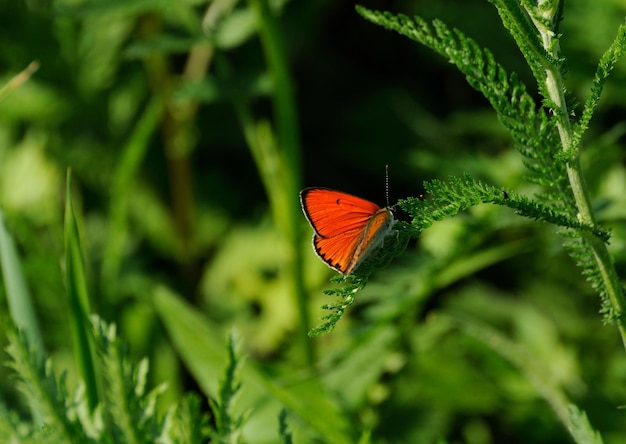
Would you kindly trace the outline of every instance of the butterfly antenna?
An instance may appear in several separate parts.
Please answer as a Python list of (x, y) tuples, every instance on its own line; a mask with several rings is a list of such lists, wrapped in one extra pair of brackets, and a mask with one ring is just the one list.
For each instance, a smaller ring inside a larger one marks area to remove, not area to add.
[(386, 165), (385, 180), (385, 191), (386, 201), (386, 205), (389, 209), (389, 176), (388, 172), (389, 168), (388, 164)]

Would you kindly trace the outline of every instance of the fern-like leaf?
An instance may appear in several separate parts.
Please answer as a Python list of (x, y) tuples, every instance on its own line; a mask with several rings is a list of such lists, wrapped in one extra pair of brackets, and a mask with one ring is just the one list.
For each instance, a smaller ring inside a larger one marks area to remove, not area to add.
[[(554, 118), (547, 115), (535, 102), (514, 73), (509, 75), (503, 67), (497, 63), (491, 52), (486, 49), (481, 49), (476, 42), (458, 30), (452, 30), (440, 21), (434, 20), (430, 25), (418, 15), (412, 19), (402, 14), (396, 16), (387, 12), (374, 11), (358, 6), (357, 11), (365, 18), (388, 29), (395, 31), (429, 47), (446, 58), (462, 72), (471, 86), (482, 93), (489, 101), (497, 113), (498, 119), (510, 132), (519, 152), (527, 158), (527, 165), (536, 166), (530, 169), (538, 176), (538, 180), (548, 191), (547, 196), (556, 197), (556, 202), (566, 202), (568, 207), (574, 207), (574, 200), (567, 179), (564, 161), (558, 161), (560, 141)], [(531, 18), (510, 0), (497, 2), (505, 6), (507, 20), (529, 22)], [(535, 54), (532, 58), (535, 64), (546, 63), (556, 63), (542, 50), (524, 40), (529, 45), (524, 54)], [(520, 37), (533, 35), (528, 25), (518, 25), (516, 29)]]
[(386, 267), (392, 259), (405, 251), (411, 236), (416, 235), (415, 231), (407, 224), (403, 222), (397, 222), (393, 230), (384, 240), (381, 246), (366, 257), (352, 275), (335, 277), (331, 281), (344, 285), (340, 288), (325, 290), (324, 294), (336, 297), (336, 301), (322, 306), (323, 309), (330, 311), (330, 313), (322, 317), (323, 322), (309, 331), (308, 335), (312, 338), (332, 331), (337, 323), (342, 317), (346, 309), (354, 302), (356, 294), (365, 287), (369, 277), (374, 271)]
[(585, 412), (580, 410), (574, 405), (570, 405), (568, 410), (569, 416), (569, 430), (576, 443), (595, 444), (604, 444), (601, 436), (591, 425)]
[(346, 309), (354, 302), (356, 293), (363, 289), (367, 281), (367, 277), (362, 277), (351, 275), (352, 276), (333, 278), (335, 282), (345, 283), (343, 287), (335, 289), (324, 290), (324, 294), (337, 297), (337, 301), (322, 306), (323, 309), (331, 311), (330, 313), (322, 317), (323, 323), (313, 328), (308, 334), (311, 337), (319, 336), (328, 333), (333, 330), (338, 321), (341, 319)]
[(200, 397), (193, 393), (184, 396), (179, 404), (169, 410), (164, 421), (163, 435), (169, 438), (170, 442), (177, 444), (194, 443), (203, 443), (208, 441), (209, 436), (208, 432), (209, 428), (208, 416), (202, 413)]
[(44, 435), (38, 435), (42, 442), (68, 443), (81, 442), (87, 443), (91, 441), (84, 431), (75, 420), (71, 420), (66, 413), (70, 400), (67, 393), (64, 375), (58, 381), (53, 374), (50, 361), (44, 363), (39, 353), (30, 347), (24, 335), (9, 329), (9, 344), (7, 350), (11, 358), (9, 365), (15, 372), (20, 390), (25, 396), (35, 414), (45, 426), (39, 431)]
[(9, 330), (9, 345), (7, 349), (11, 358), (9, 365), (14, 371), (18, 384), (37, 419), (37, 425), (20, 421), (15, 413), (0, 405), (0, 437), (9, 442), (34, 443), (48, 442), (55, 443), (111, 443), (115, 442), (136, 443), (168, 442), (179, 444), (191, 442), (206, 442), (208, 418), (199, 407), (199, 400), (195, 397), (185, 397), (179, 405), (171, 407), (164, 420), (159, 419), (156, 409), (156, 399), (163, 389), (162, 385), (146, 394), (146, 386), (148, 367), (147, 360), (142, 360), (139, 365), (133, 365), (128, 361), (126, 344), (117, 338), (115, 328), (93, 316), (94, 336), (100, 362), (107, 383), (103, 389), (105, 404), (101, 404), (94, 410), (90, 408), (84, 384), (80, 385), (72, 396), (67, 392), (64, 375), (57, 380), (52, 372), (51, 361), (44, 363), (39, 354), (29, 347), (23, 335)]
[(580, 267), (585, 278), (600, 297), (601, 303), (600, 313), (603, 315), (603, 322), (608, 325), (613, 323), (618, 320), (619, 314), (615, 310), (610, 300), (605, 281), (597, 265), (593, 252), (588, 243), (575, 232), (568, 230), (563, 230), (561, 234), (566, 238), (565, 246), (570, 256), (575, 260), (576, 264)]
[(435, 180), (424, 182), (427, 198), (409, 198), (399, 201), (398, 205), (412, 217), (411, 225), (399, 221), (394, 228), (398, 231), (386, 238), (384, 244), (376, 251), (372, 253), (356, 271), (354, 275), (335, 278), (335, 282), (344, 285), (340, 288), (325, 290), (325, 294), (335, 297), (335, 301), (322, 307), (331, 312), (323, 317), (323, 323), (315, 327), (309, 332), (309, 336), (318, 336), (332, 331), (349, 306), (353, 304), (357, 293), (364, 288), (371, 273), (387, 265), (391, 259), (404, 251), (410, 237), (416, 237), (435, 222), (455, 215), (476, 205), (489, 203), (509, 207), (518, 214), (534, 220), (550, 223), (560, 227), (591, 234), (606, 242), (610, 239), (610, 233), (598, 226), (585, 224), (572, 217), (561, 207), (534, 201), (511, 190), (506, 190), (488, 185), (467, 175), (459, 178), (452, 176), (446, 181)]
[(287, 420), (287, 411), (283, 408), (279, 415), (279, 435), (281, 439), (283, 444), (293, 444), (293, 439), (288, 427)]
[(232, 404), (241, 387), (241, 382), (239, 378), (238, 372), (241, 362), (237, 348), (237, 343), (235, 334), (231, 333), (228, 342), (228, 363), (225, 372), (224, 379), (220, 382), (219, 396), (219, 400), (209, 400), (215, 417), (216, 427), (216, 431), (213, 435), (213, 439), (219, 443), (235, 443), (242, 442), (241, 434), (243, 424), (247, 418), (247, 413), (239, 416), (233, 416), (232, 409)]
[(102, 363), (102, 374), (107, 386), (105, 393), (104, 410), (107, 414), (105, 418), (109, 425), (110, 433), (119, 441), (131, 443), (148, 442), (161, 426), (155, 415), (155, 399), (160, 388), (148, 394), (145, 393), (148, 362), (144, 359), (137, 366), (133, 366), (128, 359), (128, 353), (127, 344), (117, 337), (115, 324), (108, 325), (94, 316), (92, 323), (96, 332), (97, 347)]
[(608, 242), (611, 234), (599, 227), (585, 224), (570, 216), (564, 211), (560, 211), (552, 205), (547, 205), (529, 199), (511, 190), (504, 190), (484, 183), (466, 175), (460, 178), (452, 176), (446, 181), (434, 180), (424, 183), (428, 199), (409, 198), (400, 202), (401, 207), (413, 217), (412, 225), (416, 234), (431, 226), (434, 222), (453, 216), (473, 206), (483, 203), (488, 203), (505, 206), (514, 209), (517, 214), (539, 221), (547, 222), (562, 227), (588, 232), (599, 238), (604, 242)]
[[(543, 15), (535, 13), (536, 9), (526, 1), (512, 0), (489, 0), (497, 9), (503, 23), (515, 40), (539, 84), (543, 84), (542, 80), (545, 72), (544, 65), (556, 62), (546, 50), (543, 46), (536, 28), (539, 25), (547, 28), (551, 26), (551, 22)], [(546, 98), (548, 94), (543, 94)]]
[(568, 154), (570, 155), (574, 152), (578, 152), (582, 139), (583, 134), (587, 129), (596, 107), (599, 101), (604, 85), (608, 76), (613, 69), (616, 63), (622, 56), (626, 50), (626, 24), (619, 27), (617, 35), (607, 51), (603, 54), (598, 65), (593, 81), (593, 85), (585, 103), (581, 117), (574, 129), (574, 139)]

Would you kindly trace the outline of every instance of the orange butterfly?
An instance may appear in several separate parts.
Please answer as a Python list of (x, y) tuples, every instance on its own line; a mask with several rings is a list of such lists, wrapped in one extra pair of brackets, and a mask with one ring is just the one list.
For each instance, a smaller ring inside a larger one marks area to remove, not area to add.
[(365, 257), (379, 246), (383, 240), (392, 230), (394, 219), (393, 213), (388, 207), (382, 208), (367, 200), (342, 192), (329, 189), (317, 188), (304, 188), (300, 193), (301, 206), (306, 217), (315, 232), (313, 238), (313, 247), (318, 256), (328, 265), (335, 270), (345, 275), (351, 274), (362, 262)]

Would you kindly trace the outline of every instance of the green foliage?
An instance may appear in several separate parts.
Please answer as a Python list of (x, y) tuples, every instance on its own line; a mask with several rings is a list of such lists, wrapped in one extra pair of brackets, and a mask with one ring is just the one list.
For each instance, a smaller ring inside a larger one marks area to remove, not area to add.
[(571, 217), (567, 213), (561, 212), (559, 208), (531, 200), (510, 190), (501, 190), (496, 187), (487, 185), (468, 176), (462, 178), (450, 177), (447, 182), (436, 180), (423, 183), (430, 199), (410, 198), (399, 204), (413, 216), (413, 226), (417, 235), (437, 221), (456, 215), (460, 212), (482, 203), (489, 203), (508, 207), (516, 210), (517, 214), (539, 221), (551, 223), (558, 226), (587, 231), (596, 236), (604, 242), (608, 242), (610, 237), (608, 232), (599, 227), (587, 225)]
[[(33, 416), (39, 418), (41, 423), (47, 427), (26, 427), (21, 423), (16, 423), (15, 419), (7, 409), (3, 410), (4, 415), (3, 424), (8, 427), (7, 433), (3, 435), (7, 442), (24, 439), (34, 441), (43, 441), (65, 443), (70, 443), (77, 439), (87, 442), (87, 433), (77, 422), (68, 416), (66, 411), (71, 404), (72, 399), (68, 394), (64, 377), (57, 379), (52, 372), (50, 364), (41, 359), (36, 352), (32, 350), (22, 334), (18, 334), (14, 331), (10, 337), (10, 344), (7, 350), (11, 358), (9, 364), (16, 374), (19, 388), (26, 398), (33, 411)], [(83, 398), (83, 409), (86, 406)]]
[(613, 324), (617, 322), (621, 322), (619, 311), (615, 310), (607, 294), (608, 290), (604, 282), (604, 277), (601, 270), (594, 261), (593, 254), (586, 242), (582, 239), (578, 233), (564, 230), (560, 233), (566, 238), (565, 246), (571, 256), (582, 270), (582, 273), (593, 288), (601, 296), (601, 306), (600, 311), (603, 315), (603, 322), (606, 324)]
[(83, 254), (72, 202), (71, 189), (71, 173), (69, 169), (67, 173), (66, 192), (65, 225), (66, 275), (67, 296), (70, 316), (70, 321), (75, 355), (81, 377), (85, 383), (85, 390), (90, 410), (94, 409), (99, 402), (98, 386), (95, 362), (95, 351), (90, 329), (88, 315), (91, 311), (89, 307), (89, 297), (83, 259)]
[[(2, 41), (0, 91), (0, 256), (2, 271), (0, 322), (9, 354), (0, 368), (0, 442), (330, 442), (334, 443), (425, 442), (624, 442), (623, 414), (625, 361), (614, 327), (626, 338), (620, 272), (626, 268), (626, 173), (622, 143), (626, 84), (624, 6), (612, 0), (441, 2), (397, 2), (393, 9), (420, 14), (417, 18), (371, 11), (333, 2), (105, 0), (5, 2), (0, 29)], [(377, 202), (384, 192), (374, 179), (390, 164), (393, 196), (406, 197), (393, 206), (396, 228), (351, 276), (335, 278), (327, 293), (329, 270), (313, 253), (297, 198), (301, 186), (316, 185), (344, 190)], [(407, 39), (367, 24), (361, 16), (403, 34)], [(601, 328), (598, 305), (611, 327)], [(70, 166), (73, 184), (62, 182)], [(107, 322), (88, 322), (93, 313)]]
[(0, 265), (6, 290), (8, 307), (16, 326), (21, 329), (28, 338), (34, 349), (43, 357), (44, 353), (43, 343), (31, 297), (24, 278), (14, 240), (5, 225), (2, 213), (0, 211)]
[(100, 367), (106, 390), (101, 408), (109, 423), (106, 430), (114, 440), (137, 443), (148, 442), (158, 436), (159, 422), (156, 415), (155, 404), (156, 396), (163, 390), (159, 387), (146, 394), (146, 378), (148, 371), (148, 362), (144, 359), (137, 365), (132, 365), (128, 359), (127, 345), (117, 338), (116, 327), (96, 320), (95, 324), (99, 355), (101, 360)]
[(616, 38), (600, 59), (593, 81), (593, 85), (589, 94), (585, 102), (581, 116), (574, 129), (574, 140), (572, 144), (571, 150), (575, 152), (582, 142), (583, 135), (588, 128), (589, 123), (598, 104), (605, 83), (610, 73), (614, 68), (616, 63), (621, 57), (626, 49), (626, 25), (621, 25), (618, 30)]
[(279, 434), (283, 443), (286, 444), (293, 444), (293, 439), (291, 434), (289, 431), (287, 421), (287, 411), (284, 409), (282, 409), (279, 418)]
[(237, 373), (239, 365), (236, 349), (236, 339), (234, 334), (230, 334), (228, 342), (228, 363), (225, 372), (224, 380), (221, 383), (219, 394), (219, 401), (212, 401), (211, 404), (215, 417), (216, 427), (216, 432), (212, 437), (215, 442), (222, 443), (237, 443), (242, 442), (241, 431), (242, 426), (246, 418), (245, 413), (238, 416), (233, 416), (232, 407), (233, 399), (237, 394), (242, 386)]
[[(372, 11), (357, 6), (357, 11), (368, 20), (400, 33), (433, 49), (446, 57), (464, 73), (470, 85), (484, 94), (498, 114), (500, 120), (509, 131), (519, 151), (533, 162), (525, 164), (537, 175), (535, 181), (546, 189), (552, 208), (547, 207), (543, 215), (539, 215), (539, 204), (525, 200), (526, 214), (518, 209), (521, 214), (541, 220), (549, 220), (547, 212), (560, 219), (557, 223), (563, 227), (582, 228), (600, 233), (601, 229), (590, 226), (595, 220), (589, 209), (589, 199), (580, 176), (577, 147), (582, 136), (581, 129), (574, 135), (569, 124), (569, 113), (563, 99), (565, 92), (561, 77), (562, 61), (557, 58), (559, 53), (557, 25), (560, 20), (559, 2), (544, 3), (540, 6), (505, 0), (494, 1), (505, 25), (514, 37), (539, 83), (545, 106), (554, 113), (554, 118), (549, 119), (543, 109), (538, 109), (516, 76), (507, 74), (489, 51), (481, 49), (475, 42), (457, 30), (452, 31), (440, 21), (434, 21), (431, 26), (418, 16), (412, 20), (406, 16)], [(570, 250), (592, 286), (600, 295), (606, 322), (619, 321), (624, 305), (624, 295), (605, 247), (579, 233), (583, 242), (571, 244)], [(446, 206), (438, 211), (432, 211), (436, 218), (456, 214), (455, 207), (467, 207), (475, 194), (481, 194), (480, 184), (466, 181), (467, 187), (451, 194), (450, 189), (439, 182), (433, 182), (430, 191), (433, 203)], [(578, 128), (586, 128), (608, 72), (626, 48), (622, 26), (612, 46), (602, 59), (595, 82)], [(425, 214), (413, 211), (412, 215), (421, 225)], [(561, 152), (575, 157), (564, 161)], [(580, 220), (568, 220), (566, 212)], [(608, 235), (604, 232), (602, 242), (608, 242)], [(543, 40), (543, 50), (536, 49)], [(495, 199), (494, 192), (486, 201)], [(625, 330), (620, 320), (620, 330)], [(459, 181), (450, 187), (458, 187)], [(512, 201), (522, 202), (514, 197)]]
[[(501, 65), (497, 63), (492, 53), (487, 49), (483, 49), (473, 40), (458, 30), (452, 30), (439, 20), (435, 20), (431, 25), (418, 16), (413, 19), (401, 14), (396, 16), (389, 13), (372, 11), (357, 6), (357, 11), (368, 20), (404, 35), (433, 49), (453, 63), (466, 77), (469, 84), (487, 98), (496, 112), (499, 120), (509, 132), (517, 148), (526, 159), (526, 165), (535, 175), (532, 180), (545, 188), (546, 198), (565, 207), (573, 201), (567, 181), (564, 162), (555, 160), (559, 149), (558, 132), (556, 126), (543, 109), (537, 107), (534, 100), (514, 73), (509, 75)], [(526, 19), (520, 18), (520, 25), (526, 25)], [(528, 44), (528, 51), (537, 46)], [(511, 5), (518, 2), (510, 0)], [(534, 33), (535, 37), (531, 41), (538, 40)]]
[(172, 443), (198, 443), (205, 442), (209, 433), (210, 428), (208, 415), (204, 414), (202, 410), (201, 400), (199, 396), (193, 393), (187, 393), (174, 408), (170, 409), (164, 419), (164, 429), (168, 430)]
[(352, 275), (332, 278), (334, 283), (343, 285), (338, 288), (324, 290), (324, 294), (339, 299), (331, 303), (325, 304), (321, 307), (331, 312), (322, 317), (324, 322), (315, 327), (308, 333), (310, 337), (320, 336), (333, 330), (344, 314), (346, 309), (355, 301), (356, 294), (366, 286), (369, 276), (375, 271), (387, 266), (394, 257), (398, 256), (404, 252), (410, 239), (410, 235), (415, 230), (409, 230), (406, 223), (398, 222), (395, 229), (384, 240), (381, 246), (366, 257)]
[[(320, 381), (307, 378), (293, 380), (289, 387), (284, 387), (272, 380), (249, 361), (245, 362), (241, 369), (241, 380), (243, 384), (236, 398), (239, 402), (230, 403), (230, 398), (239, 388), (236, 372), (239, 360), (233, 360), (230, 348), (230, 359), (220, 346), (220, 334), (216, 325), (186, 304), (176, 295), (164, 288), (158, 288), (155, 293), (155, 305), (179, 353), (205, 394), (220, 401), (219, 409), (227, 409), (229, 413), (223, 413), (230, 423), (238, 423), (249, 415), (249, 411), (253, 409), (253, 415), (244, 424), (244, 438), (246, 438), (246, 426), (258, 435), (255, 423), (275, 422), (279, 409), (286, 407), (315, 432), (310, 436), (323, 436), (337, 443), (347, 443), (351, 441), (346, 431), (347, 421), (338, 407), (329, 397)], [(225, 366), (227, 370), (222, 389), (218, 385), (215, 375), (222, 374)]]
[(162, 386), (147, 393), (146, 386), (148, 367), (147, 360), (142, 360), (138, 366), (129, 362), (127, 344), (118, 339), (115, 326), (94, 318), (92, 331), (98, 351), (98, 364), (107, 383), (104, 387), (103, 403), (94, 410), (90, 409), (84, 385), (72, 393), (68, 390), (65, 376), (58, 378), (52, 373), (51, 361), (44, 364), (30, 348), (22, 334), (12, 333), (8, 350), (11, 357), (10, 365), (19, 383), (19, 388), (34, 409), (33, 413), (41, 418), (42, 428), (16, 421), (15, 415), (4, 407), (0, 410), (2, 429), (2, 442), (37, 442), (72, 443), (76, 442), (93, 443), (125, 442), (130, 443), (149, 443), (159, 441), (177, 443), (202, 442), (207, 439), (206, 428), (208, 423), (206, 415), (202, 413), (197, 398), (190, 396), (183, 397), (178, 405), (172, 406), (164, 418), (160, 418), (156, 410), (156, 398), (164, 391)]
[[(365, 287), (367, 279), (356, 276), (350, 276), (346, 277), (337, 277), (333, 278), (334, 283), (344, 284), (341, 288), (324, 290), (324, 294), (338, 298), (338, 300), (324, 305), (321, 307), (332, 312), (323, 316), (323, 323), (315, 327), (309, 332), (309, 336), (313, 337), (322, 335), (331, 332), (339, 321), (343, 316), (346, 310), (355, 300), (356, 293)], [(349, 285), (345, 285), (345, 281), (349, 281)]]
[(573, 437), (576, 443), (602, 444), (603, 442), (601, 435), (591, 427), (586, 414), (573, 405), (569, 406), (570, 425), (569, 430)]
[(509, 340), (494, 329), (462, 316), (454, 315), (449, 316), (444, 315), (438, 322), (448, 322), (460, 329), (465, 333), (476, 338), (482, 342), (519, 369), (535, 387), (537, 391), (551, 407), (557, 417), (561, 420), (576, 442), (583, 443), (597, 442), (600, 438), (598, 432), (593, 429), (587, 420), (586, 415), (568, 402), (565, 392), (561, 386), (558, 375), (553, 373), (552, 369), (543, 362), (529, 350)]
[[(537, 80), (543, 96), (547, 98), (548, 94), (542, 81), (545, 75), (545, 66), (550, 65), (561, 65), (564, 61), (554, 56), (553, 51), (554, 47), (546, 48), (542, 41), (539, 29), (551, 32), (558, 37), (558, 29), (562, 16), (563, 1), (557, 0), (543, 2), (539, 5), (533, 5), (527, 1), (503, 0), (489, 0), (497, 9), (503, 24), (514, 38), (517, 45), (520, 49)], [(556, 39), (551, 44), (556, 44)]]

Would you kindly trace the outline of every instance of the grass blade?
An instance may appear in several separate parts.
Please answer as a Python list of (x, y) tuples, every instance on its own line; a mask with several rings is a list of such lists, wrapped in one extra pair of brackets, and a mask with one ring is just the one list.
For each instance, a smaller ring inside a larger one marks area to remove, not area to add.
[(79, 374), (84, 382), (89, 407), (92, 412), (99, 402), (98, 390), (96, 381), (95, 362), (95, 349), (90, 322), (88, 317), (89, 309), (89, 300), (81, 246), (71, 198), (71, 171), (68, 169), (66, 191), (65, 226), (66, 274), (66, 286), (69, 308), (70, 324), (75, 355)]
[(28, 340), (29, 347), (34, 348), (41, 359), (45, 354), (38, 323), (32, 303), (30, 294), (23, 276), (20, 262), (13, 238), (12, 237), (5, 226), (2, 212), (0, 210), (0, 264), (6, 292), (8, 305), (13, 321), (18, 329), (24, 332)]

